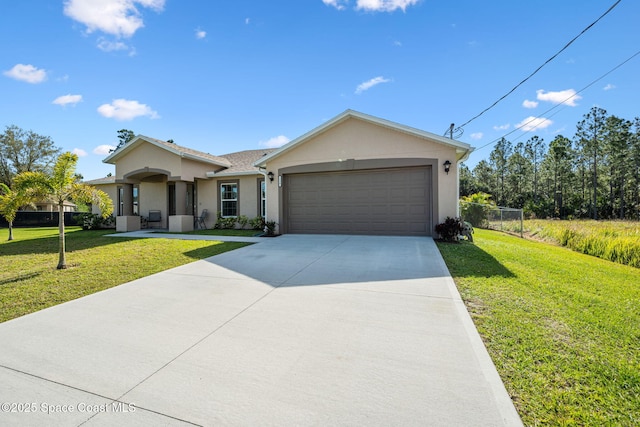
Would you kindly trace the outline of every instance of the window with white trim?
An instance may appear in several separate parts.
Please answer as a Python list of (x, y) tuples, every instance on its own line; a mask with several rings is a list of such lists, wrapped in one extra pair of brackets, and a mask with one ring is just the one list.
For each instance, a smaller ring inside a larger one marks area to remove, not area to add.
[(238, 215), (238, 183), (222, 183), (220, 186), (220, 199), (221, 213), (223, 217), (234, 217)]
[(266, 185), (265, 180), (261, 180), (260, 183), (260, 214), (264, 219), (266, 215)]

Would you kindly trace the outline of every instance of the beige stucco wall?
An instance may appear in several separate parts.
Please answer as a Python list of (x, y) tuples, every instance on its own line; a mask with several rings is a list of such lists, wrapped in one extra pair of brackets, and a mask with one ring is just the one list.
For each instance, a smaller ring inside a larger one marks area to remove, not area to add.
[(159, 169), (179, 174), (181, 170), (180, 157), (165, 150), (148, 143), (144, 143), (137, 146), (130, 150), (124, 156), (120, 157), (116, 163), (116, 179), (122, 179), (127, 174), (131, 172), (146, 168)]
[[(111, 214), (115, 217), (117, 213), (117, 184), (100, 184), (98, 185), (93, 185), (93, 187), (106, 193), (112, 201), (113, 205), (114, 212)], [(96, 214), (101, 214), (100, 208), (96, 205), (92, 205), (92, 209), (91, 213)]]
[[(161, 228), (167, 228), (168, 204), (167, 199), (168, 195), (167, 182), (143, 182), (139, 184), (139, 212), (141, 216), (149, 216), (149, 210), (161, 210)], [(157, 223), (154, 223), (155, 228), (159, 226)]]
[(155, 146), (149, 143), (143, 143), (133, 148), (118, 160), (116, 164), (116, 178), (121, 179), (128, 174), (146, 168), (168, 171), (171, 177), (181, 178), (180, 180), (192, 182), (196, 178), (206, 178), (206, 173), (220, 169), (222, 167), (215, 165), (201, 162), (181, 157), (164, 149)]
[[(350, 118), (330, 129), (305, 141), (267, 164), (267, 171), (271, 171), (279, 177), (282, 168), (305, 164), (345, 161), (351, 159), (358, 160), (400, 158), (417, 158), (436, 159), (437, 163), (437, 193), (437, 202), (433, 206), (438, 210), (433, 212), (434, 224), (441, 222), (448, 216), (456, 216), (458, 203), (456, 149), (437, 142), (428, 140), (396, 130), (354, 118)], [(267, 184), (267, 219), (280, 222), (281, 218), (278, 196), (278, 178)], [(445, 173), (442, 165), (447, 159), (452, 163), (449, 174)]]

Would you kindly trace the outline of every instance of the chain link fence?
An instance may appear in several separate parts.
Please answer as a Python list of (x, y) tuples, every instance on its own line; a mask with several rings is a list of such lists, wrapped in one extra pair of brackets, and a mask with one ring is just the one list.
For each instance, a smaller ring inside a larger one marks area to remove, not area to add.
[(495, 230), (517, 234), (523, 237), (523, 210), (514, 208), (496, 206), (494, 205), (460, 201), (460, 209), (462, 220), (469, 222), (475, 227)]

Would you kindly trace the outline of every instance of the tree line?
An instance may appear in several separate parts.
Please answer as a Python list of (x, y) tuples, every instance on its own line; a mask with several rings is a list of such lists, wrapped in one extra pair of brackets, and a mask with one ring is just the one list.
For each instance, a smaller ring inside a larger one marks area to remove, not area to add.
[(575, 134), (570, 138), (558, 134), (548, 145), (541, 137), (534, 136), (525, 142), (512, 143), (504, 138), (497, 142), (487, 160), (482, 160), (471, 171), (466, 165), (461, 165), (460, 178), (461, 197), (476, 193), (488, 193), (497, 205), (524, 209), (526, 214), (541, 218), (640, 219), (640, 117), (630, 120), (611, 115), (599, 107), (593, 107), (577, 124)]

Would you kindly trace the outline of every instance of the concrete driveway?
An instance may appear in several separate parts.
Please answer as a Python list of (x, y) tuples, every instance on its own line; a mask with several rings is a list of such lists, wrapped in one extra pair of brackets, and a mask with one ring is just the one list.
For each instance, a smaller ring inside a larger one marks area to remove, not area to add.
[(286, 235), (137, 280), (124, 285), (0, 324), (0, 425), (85, 425), (89, 426), (128, 425), (350, 425), (509, 426), (522, 424), (470, 319), (432, 238)]

